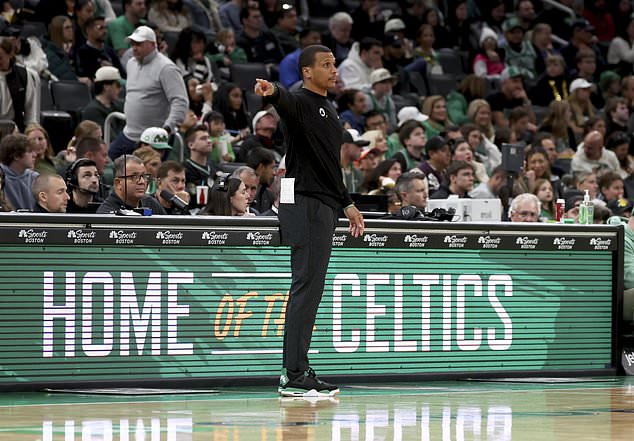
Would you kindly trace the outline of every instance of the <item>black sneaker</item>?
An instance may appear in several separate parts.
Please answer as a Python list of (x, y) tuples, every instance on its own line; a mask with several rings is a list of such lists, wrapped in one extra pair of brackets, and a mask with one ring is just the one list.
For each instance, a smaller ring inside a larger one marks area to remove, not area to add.
[(313, 369), (309, 367), (308, 369), (295, 378), (290, 379), (286, 369), (282, 369), (282, 373), (280, 377), (280, 384), (278, 388), (278, 392), (281, 396), (288, 397), (332, 397), (339, 393), (338, 387), (334, 385), (318, 379)]

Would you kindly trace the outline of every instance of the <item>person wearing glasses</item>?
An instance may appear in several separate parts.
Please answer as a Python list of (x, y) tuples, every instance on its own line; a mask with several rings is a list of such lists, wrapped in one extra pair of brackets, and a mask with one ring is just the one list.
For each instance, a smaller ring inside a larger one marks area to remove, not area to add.
[(87, 39), (85, 43), (77, 49), (76, 58), (76, 69), (79, 76), (94, 78), (98, 70), (103, 66), (111, 66), (117, 69), (121, 76), (125, 77), (125, 71), (116, 52), (109, 46), (105, 44), (106, 36), (106, 29), (104, 17), (92, 17), (87, 20), (85, 26)]
[(538, 222), (541, 211), (541, 203), (536, 195), (529, 193), (523, 193), (514, 198), (509, 209), (509, 217), (511, 222)]
[(138, 157), (131, 155), (123, 155), (114, 160), (114, 183), (112, 192), (97, 209), (97, 214), (119, 213), (123, 210), (131, 210), (142, 207), (151, 209), (153, 215), (162, 215), (167, 214), (158, 201), (154, 198), (146, 195), (146, 191), (151, 175), (147, 173), (143, 161)]

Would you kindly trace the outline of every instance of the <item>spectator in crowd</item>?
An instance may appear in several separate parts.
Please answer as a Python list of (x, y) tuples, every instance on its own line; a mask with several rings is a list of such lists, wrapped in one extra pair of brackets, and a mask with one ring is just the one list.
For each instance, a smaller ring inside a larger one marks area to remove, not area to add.
[(189, 10), (182, 0), (152, 0), (148, 15), (148, 19), (155, 24), (164, 32), (180, 32), (184, 29), (191, 26), (192, 22)]
[(36, 202), (32, 212), (41, 213), (66, 213), (68, 202), (70, 198), (65, 181), (62, 177), (56, 174), (43, 174), (38, 176), (33, 183), (32, 188), (32, 196)]
[(128, 38), (133, 47), (134, 57), (128, 62), (127, 69), (128, 74), (126, 99), (124, 108), (127, 118), (124, 130), (110, 145), (109, 155), (113, 160), (122, 154), (131, 152), (144, 129), (148, 127), (162, 127), (171, 132), (175, 130), (185, 117), (188, 106), (187, 92), (179, 70), (170, 59), (157, 51), (156, 42), (156, 36), (153, 30), (146, 26), (139, 26)]
[(402, 207), (409, 206), (413, 206), (420, 210), (425, 210), (429, 194), (427, 178), (420, 173), (408, 172), (399, 176), (396, 182), (395, 191)]
[(380, 162), (371, 173), (367, 176), (362, 188), (367, 190), (369, 194), (385, 194), (393, 188), (398, 179), (402, 174), (401, 164), (395, 159), (391, 158)]
[(227, 176), (219, 178), (209, 194), (209, 202), (200, 213), (206, 215), (225, 216), (250, 216), (254, 215), (248, 209), (248, 193), (244, 183), (239, 179)]
[(434, 49), (449, 47), (451, 39), (447, 28), (442, 21), (438, 11), (434, 6), (426, 10), (423, 14), (423, 22), (431, 27), (435, 38), (434, 45)]
[(337, 67), (347, 58), (354, 41), (351, 37), (351, 33), (353, 24), (353, 18), (346, 12), (337, 12), (330, 17), (328, 23), (328, 32), (323, 34), (321, 40), (323, 45), (331, 49), (332, 52), (336, 59)]
[(190, 158), (185, 161), (186, 181), (186, 187), (188, 192), (195, 203), (189, 205), (194, 208), (201, 208), (205, 205), (197, 200), (196, 186), (203, 186), (212, 187), (218, 171), (216, 164), (210, 158), (213, 146), (206, 128), (200, 124), (190, 129), (186, 136), (186, 141), (190, 154)]
[(234, 64), (242, 64), (247, 63), (247, 56), (245, 50), (236, 45), (236, 36), (234, 30), (231, 28), (224, 28), (219, 30), (216, 36), (216, 45), (218, 52), (214, 54), (209, 55), (211, 59), (215, 62), (218, 67), (227, 69)]
[(425, 0), (407, 0), (403, 7), (403, 15), (402, 20), (405, 22), (406, 36), (411, 40), (415, 39), (417, 32), (421, 25), (425, 24), (424, 18), (424, 14), (427, 9), (427, 6)]
[(625, 99), (621, 97), (614, 97), (607, 100), (604, 111), (606, 122), (606, 132), (605, 136), (608, 137), (613, 133), (618, 131), (623, 132), (627, 132), (627, 127), (629, 119), (629, 109)]
[(572, 35), (568, 45), (561, 50), (561, 53), (564, 58), (569, 69), (571, 69), (571, 75), (576, 70), (577, 64), (577, 53), (581, 50), (589, 50), (595, 53), (595, 60), (602, 70), (604, 64), (600, 55), (600, 50), (593, 42), (595, 28), (585, 19), (576, 19), (572, 25)]
[(614, 152), (619, 162), (619, 169), (618, 167), (617, 172), (624, 180), (634, 172), (634, 159), (629, 153), (629, 148), (631, 141), (631, 137), (624, 132), (617, 131), (613, 133), (607, 138), (606, 147), (610, 151)]
[(408, 50), (406, 41), (401, 37), (394, 33), (389, 33), (382, 38), (383, 47), (382, 66), (390, 71), (396, 77), (401, 79), (397, 85), (403, 87), (407, 87), (407, 81), (410, 76), (409, 72), (417, 72), (423, 75), (427, 75), (428, 66), (424, 59), (420, 57), (414, 58), (413, 50)]
[(299, 33), (299, 47), (285, 56), (280, 63), (279, 71), (280, 81), (287, 89), (301, 81), (301, 79), (298, 65), (300, 52), (305, 48), (311, 45), (322, 44), (321, 40), (321, 36), (318, 30), (311, 28), (304, 28)]
[(80, 77), (94, 78), (98, 69), (103, 66), (111, 66), (117, 69), (120, 74), (125, 72), (117, 54), (113, 49), (105, 44), (106, 34), (106, 27), (103, 17), (92, 17), (87, 20), (85, 25), (86, 33), (86, 41), (82, 46), (78, 47), (76, 54), (76, 71)]
[[(94, 78), (94, 92), (95, 98), (81, 111), (82, 120), (89, 120), (98, 124), (104, 132), (105, 119), (113, 112), (123, 112), (123, 104), (119, 98), (122, 88), (122, 79), (119, 70), (112, 66), (105, 66), (99, 68), (96, 72)], [(121, 133), (123, 123), (119, 120), (115, 120), (112, 125), (115, 136)]]
[[(617, 198), (619, 199), (614, 199), (608, 202), (607, 207), (611, 211), (613, 215), (631, 219), (632, 217), (632, 212), (634, 208), (634, 203), (631, 199)], [(632, 225), (632, 223), (629, 224)]]
[(495, 140), (495, 130), (492, 117), (491, 107), (487, 100), (483, 99), (476, 99), (469, 103), (467, 114), (469, 121), (476, 125), (482, 135), (487, 139), (492, 142)]
[(33, 170), (37, 155), (35, 143), (24, 135), (18, 134), (12, 134), (4, 137), (0, 142), (0, 167), (4, 175), (4, 189), (6, 197), (10, 204), (16, 209), (27, 209), (31, 210), (36, 206), (31, 191), (32, 186), (39, 173)]
[(86, 158), (81, 158), (77, 160), (67, 169), (65, 178), (70, 198), (68, 202), (66, 212), (69, 213), (95, 213), (98, 207), (104, 201), (99, 197), (100, 191), (100, 176), (95, 162)]
[(594, 173), (606, 171), (617, 171), (619, 167), (619, 162), (615, 154), (611, 151), (604, 148), (604, 138), (598, 131), (592, 131), (585, 136), (583, 148), (579, 148), (572, 159), (571, 166), (571, 170), (576, 173), (581, 172)]
[[(189, 108), (187, 112), (192, 111), (196, 121), (206, 113), (212, 110), (214, 90), (218, 88), (216, 82), (201, 82), (188, 73), (183, 77), (183, 81), (185, 82), (189, 104)], [(180, 123), (183, 124), (184, 121)]]
[(276, 37), (270, 31), (262, 29), (262, 16), (258, 6), (249, 6), (242, 9), (240, 13), (240, 18), (243, 28), (236, 38), (237, 44), (246, 52), (248, 61), (262, 63), (272, 66), (278, 64), (282, 60), (285, 55)]
[(74, 69), (75, 55), (75, 49), (73, 27), (72, 21), (66, 16), (57, 16), (52, 19), (48, 26), (48, 35), (42, 37), (43, 49), (47, 58), (49, 71), (52, 79), (65, 80), (69, 80), (73, 81), (78, 80), (90, 85), (90, 78), (84, 77), (78, 78)]
[(396, 18), (392, 17), (385, 23), (384, 30), (384, 36), (389, 36), (396, 37), (401, 44), (404, 57), (411, 60), (414, 52), (414, 42), (407, 37), (407, 29), (405, 23), (401, 18), (397, 17)]
[[(539, 13), (535, 21), (538, 23), (547, 23), (551, 28), (556, 30), (557, 35), (565, 40), (569, 40), (572, 34), (572, 29), (568, 21), (570, 17), (569, 13), (564, 9), (554, 8), (544, 8)], [(566, 7), (572, 9), (575, 0), (560, 0), (561, 4)]]
[(271, 30), (272, 34), (276, 37), (280, 45), (282, 51), (285, 56), (293, 52), (299, 48), (297, 37), (296, 39), (298, 18), (296, 8), (290, 3), (283, 2), (282, 4), (278, 6), (276, 13), (276, 24)]
[(161, 164), (161, 154), (148, 145), (144, 145), (134, 150), (132, 154), (142, 160), (148, 175), (148, 178), (146, 192), (149, 195), (153, 195), (156, 193), (157, 185), (157, 181), (156, 183), (158, 169)]
[(365, 37), (359, 42), (355, 42), (349, 52), (348, 56), (341, 64), (338, 70), (338, 74), (342, 80), (345, 88), (355, 88), (365, 91), (370, 89), (371, 85), (370, 75), (373, 70), (382, 67), (381, 57), (383, 56), (383, 48), (381, 42), (375, 38)]
[(367, 111), (368, 104), (367, 102), (366, 95), (358, 89), (351, 88), (346, 90), (338, 102), (338, 108), (340, 112), (340, 120), (344, 125), (348, 124), (350, 128), (354, 129), (361, 133), (365, 132), (365, 117), (364, 115)]
[(446, 179), (436, 191), (432, 192), (430, 198), (433, 199), (446, 199), (450, 196), (455, 195), (461, 198), (470, 198), (469, 193), (474, 187), (474, 170), (472, 165), (464, 161), (454, 161), (446, 168)]
[(137, 27), (145, 24), (146, 4), (146, 0), (123, 0), (124, 15), (119, 16), (108, 24), (108, 44), (121, 56), (130, 46), (130, 41), (126, 38), (133, 33)]
[(629, 15), (627, 24), (621, 28), (616, 28), (617, 36), (610, 42), (607, 54), (607, 64), (623, 76), (632, 74), (632, 66), (634, 63), (634, 15)]
[(103, 200), (107, 197), (110, 191), (110, 185), (108, 185), (111, 181), (107, 183), (105, 181), (106, 169), (109, 161), (108, 154), (108, 147), (102, 139), (91, 136), (86, 136), (84, 137), (80, 137), (76, 147), (76, 159), (86, 158), (94, 162), (99, 176), (99, 192), (98, 197)]
[(624, 194), (624, 186), (623, 179), (618, 173), (614, 172), (606, 172), (600, 176), (598, 184), (602, 200), (606, 201), (610, 201), (616, 199), (623, 198)]
[(242, 90), (236, 83), (228, 82), (221, 85), (218, 91), (214, 94), (213, 109), (221, 113), (224, 118), (226, 129), (238, 139), (233, 140), (237, 142), (242, 140), (250, 134), (250, 117), (246, 110), (244, 102)]
[(517, 67), (525, 79), (533, 79), (537, 77), (535, 66), (535, 62), (537, 55), (532, 44), (525, 38), (525, 31), (520, 20), (516, 17), (511, 17), (504, 22), (503, 29), (506, 42), (502, 47), (505, 54), (505, 64), (508, 66), (513, 66)]
[(274, 196), (269, 189), (275, 176), (274, 171), (276, 162), (273, 153), (268, 149), (261, 147), (255, 147), (249, 153), (247, 159), (246, 164), (253, 169), (258, 177), (259, 182), (254, 199), (250, 206), (259, 213), (263, 213), (271, 209), (274, 200)]
[(540, 221), (544, 222), (548, 220), (553, 220), (555, 216), (555, 209), (554, 192), (552, 184), (550, 180), (542, 178), (535, 180), (535, 186), (533, 192), (533, 194), (537, 196), (541, 204)]
[(597, 57), (594, 52), (588, 49), (581, 49), (576, 56), (576, 75), (579, 79), (583, 79), (590, 83), (591, 83), (591, 93), (590, 98), (594, 106), (598, 109), (602, 108), (604, 105), (604, 100), (597, 87), (596, 82), (595, 74), (597, 71)]
[(496, 126), (504, 128), (508, 128), (508, 120), (504, 113), (514, 108), (524, 105), (531, 105), (523, 85), (522, 74), (521, 70), (515, 66), (511, 66), (504, 69), (500, 76), (501, 86), (501, 90), (488, 96), (487, 99), (491, 108), (493, 121)]
[(510, 136), (513, 142), (523, 142), (527, 144), (531, 142), (533, 135), (537, 129), (532, 119), (533, 115), (527, 106), (520, 106), (511, 110), (508, 115)]
[(94, 17), (95, 12), (95, 8), (93, 0), (75, 0), (72, 17), (74, 24), (74, 40), (77, 47), (81, 47), (87, 40), (87, 36), (86, 27), (88, 20)]
[(456, 89), (451, 91), (447, 96), (447, 110), (449, 120), (455, 123), (461, 125), (469, 121), (468, 112), (469, 103), (477, 99), (484, 99), (486, 85), (484, 79), (473, 74), (470, 74), (463, 78), (460, 82)]
[(375, 152), (377, 156), (380, 161), (384, 160), (386, 154), (388, 150), (387, 144), (387, 140), (383, 131), (379, 130), (367, 130), (360, 136), (365, 140), (369, 141), (370, 143), (367, 148), (368, 148)]
[(509, 217), (512, 222), (538, 222), (541, 211), (541, 204), (537, 196), (531, 193), (522, 193), (514, 198), (509, 209)]
[(367, 110), (374, 110), (384, 115), (388, 124), (388, 128), (395, 128), (397, 123), (396, 112), (396, 107), (392, 95), (392, 90), (395, 83), (396, 79), (386, 68), (377, 68), (370, 75), (371, 88), (366, 94)]
[(482, 182), (469, 193), (472, 198), (481, 199), (492, 199), (501, 198), (501, 190), (507, 186), (508, 178), (508, 173), (501, 165), (494, 168), (487, 182)]
[[(356, 165), (362, 176), (362, 183), (357, 191), (360, 193), (367, 193), (367, 189), (364, 184), (368, 182), (368, 177), (372, 174), (377, 166), (380, 162), (381, 153), (379, 149), (372, 145), (371, 141), (369, 145), (363, 148)], [(362, 136), (363, 140), (368, 138)]]
[(33, 141), (36, 148), (36, 161), (34, 170), (41, 174), (55, 174), (57, 165), (55, 159), (54, 151), (47, 131), (40, 124), (31, 124), (26, 127), (24, 134)]
[(9, 39), (0, 39), (0, 119), (14, 120), (20, 132), (24, 130), (26, 125), (39, 122), (40, 92), (40, 81), (36, 72), (15, 63), (15, 47)]
[(259, 111), (254, 117), (252, 122), (254, 134), (245, 139), (241, 145), (238, 154), (238, 160), (246, 163), (251, 150), (258, 147), (265, 148), (271, 152), (276, 162), (280, 161), (285, 152), (285, 146), (278, 144), (274, 138), (274, 135), (277, 130), (280, 118), (276, 111), (272, 106), (267, 109)]
[(348, 129), (344, 132), (340, 155), (340, 161), (344, 183), (349, 193), (359, 192), (361, 188), (363, 180), (363, 176), (361, 172), (354, 164), (358, 161), (362, 152), (362, 148), (368, 146), (371, 142), (362, 139), (357, 131), (353, 129)]
[(486, 172), (484, 165), (474, 160), (474, 153), (469, 143), (464, 138), (457, 138), (453, 139), (449, 139), (448, 143), (450, 147), (452, 155), (452, 162), (459, 161), (465, 162), (471, 165), (474, 171), (474, 183), (477, 184), (488, 181), (489, 178)]
[[(162, 161), (168, 157), (172, 147), (168, 142), (168, 135), (166, 130), (159, 127), (149, 127), (143, 131), (136, 148), (148, 147), (155, 151), (155, 152), (159, 157)], [(146, 163), (146, 169), (149, 164)], [(154, 168), (158, 168), (157, 164)], [(141, 158), (145, 161), (144, 157)], [(150, 172), (149, 168), (147, 172)]]
[(382, 34), (385, 24), (385, 17), (382, 12), (382, 4), (377, 0), (360, 0), (359, 5), (351, 14), (353, 21), (352, 36), (356, 41), (360, 41), (364, 37), (368, 35), (380, 36)]
[(566, 193), (566, 198), (572, 194), (583, 194), (587, 189), (591, 200), (597, 200), (599, 195), (599, 188), (598, 181), (596, 173), (582, 172), (577, 172), (573, 174), (574, 184), (574, 189), (569, 190)]
[[(599, 80), (599, 91), (606, 102), (611, 98), (620, 97), (621, 93), (621, 76), (617, 73), (611, 70), (606, 70), (601, 73)], [(628, 108), (629, 111), (629, 105)]]
[(281, 176), (275, 176), (272, 183), (269, 188), (269, 190), (273, 198), (273, 202), (270, 209), (260, 213), (259, 216), (272, 217), (277, 217), (279, 210), (280, 195), (281, 189)]
[(255, 172), (251, 167), (247, 166), (242, 166), (236, 169), (235, 169), (231, 176), (233, 178), (239, 178), (245, 185), (246, 192), (247, 196), (247, 203), (249, 207), (249, 212), (255, 215), (260, 214), (251, 206), (255, 200), (256, 195), (259, 182), (259, 179)]
[(14, 208), (7, 198), (5, 192), (5, 177), (3, 169), (0, 166), (0, 212), (10, 212), (14, 210)]
[(572, 114), (572, 119), (570, 120), (570, 124), (576, 136), (581, 136), (583, 132), (583, 128), (585, 121), (589, 118), (593, 117), (596, 111), (591, 100), (590, 100), (592, 84), (581, 78), (576, 78), (570, 85), (570, 91), (568, 100)]
[(428, 139), (438, 135), (446, 130), (447, 127), (454, 124), (448, 119), (446, 100), (442, 95), (433, 95), (426, 98), (425, 99), (422, 106), (422, 113), (428, 115), (428, 119), (422, 123), (425, 129), (425, 134)]
[(399, 141), (403, 148), (392, 156), (400, 163), (403, 171), (408, 171), (419, 166), (423, 160), (423, 151), (427, 140), (425, 135), (425, 131), (422, 123), (417, 120), (408, 120), (399, 128), (398, 133)]
[(434, 33), (434, 28), (429, 24), (423, 24), (418, 31), (416, 42), (419, 43), (415, 50), (416, 56), (421, 58), (425, 61), (427, 68), (427, 74), (443, 74), (443, 69), (440, 63), (438, 54), (434, 48), (436, 37)]
[(515, 181), (513, 190), (515, 195), (522, 193), (535, 191), (536, 181), (539, 179), (545, 179), (552, 183), (555, 198), (559, 198), (564, 192), (563, 185), (557, 176), (552, 174), (550, 168), (550, 163), (548, 153), (540, 147), (533, 147), (526, 152), (525, 169), (520, 173), (520, 178)]
[(549, 55), (545, 62), (545, 72), (538, 80), (534, 87), (530, 89), (529, 96), (533, 105), (546, 107), (553, 101), (562, 101), (568, 99), (568, 82), (565, 73), (565, 63), (563, 59), (560, 55)]
[(233, 138), (226, 130), (224, 119), (223, 115), (219, 112), (215, 111), (211, 111), (204, 116), (202, 122), (207, 127), (212, 143), (212, 151), (211, 158), (214, 163), (219, 164), (225, 162), (231, 162), (235, 161), (236, 157), (232, 144)]
[(228, 0), (221, 5), (219, 9), (219, 13), (221, 22), (223, 27), (232, 29), (237, 36), (242, 30), (242, 24), (240, 18), (240, 12), (243, 8), (243, 4), (246, 5), (247, 1), (245, 0)]
[[(537, 23), (532, 31), (531, 43), (536, 54), (535, 63), (535, 71), (538, 76), (542, 75), (546, 70), (548, 58), (555, 56), (560, 56), (560, 52), (554, 47), (552, 39), (552, 28), (547, 23)], [(565, 63), (561, 57), (561, 63), (565, 72)]]
[(616, 35), (614, 23), (612, 17), (607, 9), (607, 0), (584, 0), (584, 4), (583, 17), (587, 19), (590, 24), (596, 29), (596, 36), (600, 42), (610, 42)]
[(104, 201), (97, 209), (97, 214), (120, 213), (124, 210), (131, 210), (142, 207), (151, 209), (154, 215), (166, 214), (157, 200), (150, 196), (145, 195), (149, 179), (148, 175), (141, 159), (132, 155), (124, 155), (117, 158), (114, 162), (114, 172), (115, 174), (113, 190)]
[(572, 155), (576, 149), (576, 139), (575, 134), (570, 124), (572, 113), (569, 102), (565, 101), (555, 101), (550, 102), (549, 110), (539, 129), (540, 131), (552, 133), (557, 152), (567, 155)]
[(446, 170), (451, 161), (451, 152), (447, 140), (439, 136), (435, 136), (427, 141), (424, 148), (427, 159), (421, 163), (418, 167), (423, 173), (427, 177), (430, 195), (439, 189), (446, 176)]
[(188, 27), (180, 31), (178, 39), (170, 55), (170, 57), (179, 69), (183, 77), (190, 76), (198, 81), (200, 84), (220, 80), (214, 78), (214, 62), (206, 53), (206, 47), (207, 43), (205, 33)]
[(497, 35), (493, 30), (486, 26), (482, 28), (479, 39), (479, 50), (474, 58), (472, 68), (475, 74), (480, 77), (495, 78), (499, 78), (504, 69), (504, 52), (498, 48)]
[(186, 208), (181, 208), (169, 199), (164, 198), (166, 191), (179, 198), (186, 203), (190, 203), (190, 194), (185, 190), (186, 184), (185, 168), (178, 162), (169, 160), (162, 163), (158, 169), (157, 174), (157, 188), (154, 195), (165, 211), (169, 215), (177, 215), (190, 214)]

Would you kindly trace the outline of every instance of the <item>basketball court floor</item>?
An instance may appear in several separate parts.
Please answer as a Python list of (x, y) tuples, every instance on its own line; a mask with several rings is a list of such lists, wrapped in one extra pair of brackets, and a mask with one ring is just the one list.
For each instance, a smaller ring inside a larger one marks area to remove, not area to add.
[(205, 440), (211, 441), (364, 440), (445, 440), (613, 440), (634, 441), (634, 377), (603, 377), (589, 379), (543, 379), (531, 378), (511, 381), (465, 381), (343, 385), (337, 399), (279, 399), (274, 387), (234, 387), (199, 393), (165, 393), (154, 395), (115, 395), (38, 392), (20, 393), (0, 393), (0, 440), (158, 441)]

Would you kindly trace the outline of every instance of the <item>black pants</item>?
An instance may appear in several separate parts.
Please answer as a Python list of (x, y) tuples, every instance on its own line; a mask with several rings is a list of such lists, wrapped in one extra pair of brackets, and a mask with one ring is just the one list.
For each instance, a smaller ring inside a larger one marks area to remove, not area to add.
[(279, 204), (279, 215), (282, 244), (291, 246), (291, 261), (292, 281), (286, 310), (283, 355), (283, 367), (293, 371), (304, 371), (309, 367), (308, 354), (318, 307), (322, 297), (326, 274), (332, 246), (332, 238), (337, 220), (337, 212), (331, 207), (314, 198), (296, 194), (294, 204)]

